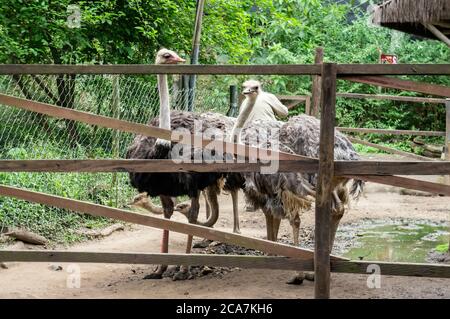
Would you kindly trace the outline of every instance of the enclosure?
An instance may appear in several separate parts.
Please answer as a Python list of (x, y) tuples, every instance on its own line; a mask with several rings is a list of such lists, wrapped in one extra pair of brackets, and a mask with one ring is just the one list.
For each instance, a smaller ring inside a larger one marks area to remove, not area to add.
[[(55, 76), (66, 83), (60, 89), (71, 91), (71, 79), (78, 75), (105, 74), (163, 74), (270, 75), (274, 74), (295, 76), (312, 75), (321, 77), (320, 95), (321, 123), (319, 158), (307, 158), (281, 152), (271, 151), (264, 159), (279, 159), (280, 172), (294, 171), (299, 172), (318, 173), (317, 193), (315, 211), (315, 247), (314, 251), (189, 224), (171, 221), (84, 201), (70, 199), (70, 190), (61, 197), (24, 189), (29, 187), (24, 180), (19, 188), (0, 185), (0, 195), (64, 209), (187, 234), (259, 250), (277, 256), (239, 256), (166, 254), (123, 252), (102, 252), (32, 251), (4, 250), (0, 251), (0, 261), (25, 261), (29, 262), (52, 261), (101, 263), (152, 264), (160, 263), (222, 265), (249, 268), (315, 270), (315, 297), (327, 299), (330, 295), (330, 272), (367, 273), (368, 266), (378, 264), (383, 275), (450, 277), (450, 265), (391, 263), (372, 261), (356, 261), (329, 254), (330, 236), (331, 188), (330, 181), (333, 176), (343, 176), (446, 195), (450, 195), (450, 186), (403, 177), (395, 175), (449, 175), (450, 163), (446, 161), (433, 162), (417, 161), (334, 161), (334, 141), (336, 92), (337, 80), (358, 81), (398, 88), (419, 90), (424, 93), (450, 96), (448, 88), (427, 84), (415, 83), (383, 75), (450, 75), (450, 65), (407, 65), (341, 64), (325, 63), (313, 65), (238, 65), (234, 66), (206, 65), (195, 66), (109, 65), (72, 66), (66, 65), (0, 65), (0, 72), (19, 85), (23, 75)], [(66, 138), (83, 141), (83, 134), (105, 130), (100, 134), (107, 145), (108, 153), (93, 153), (85, 158), (79, 159), (75, 151), (61, 158), (53, 158), (50, 151), (39, 154), (10, 153), (0, 161), (0, 171), (12, 174), (21, 172), (81, 174), (87, 172), (168, 172), (181, 171), (212, 172), (216, 171), (233, 172), (258, 172), (264, 164), (260, 161), (256, 163), (188, 163), (176, 164), (168, 160), (122, 160), (118, 145), (128, 141), (131, 135), (123, 133), (141, 134), (178, 142), (170, 131), (136, 123), (141, 119), (147, 119), (148, 115), (133, 114), (128, 117), (117, 118), (118, 110), (113, 108), (106, 109), (99, 105), (97, 111), (74, 109), (90, 96), (78, 96), (78, 100), (44, 101), (35, 96), (14, 96), (8, 91), (0, 94), (0, 102), (11, 110), (8, 122), (12, 125), (3, 127), (3, 134), (14, 134), (15, 123), (24, 113), (14, 113), (15, 108), (30, 114), (44, 127), (51, 126), (63, 128), (57, 136), (35, 136), (30, 145), (39, 140)], [(211, 148), (221, 145), (237, 154), (238, 148), (236, 144), (202, 139), (202, 146)], [(112, 97), (118, 89), (111, 80)], [(43, 83), (38, 76), (33, 85)], [(255, 148), (245, 146), (247, 154)], [(145, 103), (145, 96), (135, 103)], [(83, 85), (100, 85), (86, 81)], [(188, 136), (190, 141), (202, 137)], [(117, 187), (117, 178), (110, 184)], [(447, 143), (450, 137), (447, 129)], [(85, 139), (87, 146), (91, 141)]]

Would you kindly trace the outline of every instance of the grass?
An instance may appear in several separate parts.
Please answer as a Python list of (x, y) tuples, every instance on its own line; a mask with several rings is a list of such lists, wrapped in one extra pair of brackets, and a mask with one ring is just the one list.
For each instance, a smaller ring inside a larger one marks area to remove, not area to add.
[(450, 252), (449, 251), (449, 243), (445, 244), (442, 244), (438, 245), (435, 247), (435, 251), (442, 253)]
[[(108, 206), (116, 206), (117, 200), (117, 207), (125, 207), (136, 191), (128, 184), (128, 174), (119, 172), (115, 183), (112, 173), (31, 173), (21, 172), (19, 173), (0, 173), (0, 184), (22, 188), (45, 193)], [(53, 244), (70, 244), (87, 239), (75, 231), (83, 228), (96, 229), (105, 227), (114, 222), (110, 219), (81, 214), (61, 209), (28, 202), (7, 197), (0, 197), (0, 228), (24, 228), (46, 237)], [(53, 144), (11, 148), (4, 152), (0, 152), (0, 158), (28, 159), (37, 158), (67, 158), (68, 156), (66, 148)], [(77, 155), (72, 158), (83, 157), (77, 149)], [(115, 190), (118, 186), (117, 199)], [(40, 153), (46, 156), (35, 156)]]

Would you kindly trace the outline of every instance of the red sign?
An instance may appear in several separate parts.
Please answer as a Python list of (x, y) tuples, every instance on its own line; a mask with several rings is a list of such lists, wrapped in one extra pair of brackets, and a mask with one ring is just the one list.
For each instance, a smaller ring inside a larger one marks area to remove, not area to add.
[(397, 56), (396, 55), (382, 54), (381, 53), (380, 59), (382, 64), (397, 64), (398, 62)]

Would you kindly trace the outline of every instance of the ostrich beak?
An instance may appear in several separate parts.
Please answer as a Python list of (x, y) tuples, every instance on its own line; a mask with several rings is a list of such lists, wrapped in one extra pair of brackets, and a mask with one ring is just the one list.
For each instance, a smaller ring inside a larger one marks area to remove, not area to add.
[(178, 56), (172, 56), (170, 59), (170, 64), (184, 63), (186, 60)]
[(245, 88), (242, 93), (245, 95), (253, 93), (255, 91), (251, 88)]

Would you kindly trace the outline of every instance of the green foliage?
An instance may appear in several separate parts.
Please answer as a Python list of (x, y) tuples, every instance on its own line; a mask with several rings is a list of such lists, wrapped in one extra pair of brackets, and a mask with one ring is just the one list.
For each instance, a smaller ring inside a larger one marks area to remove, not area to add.
[(437, 252), (444, 253), (449, 252), (449, 245), (448, 243), (446, 244), (437, 245), (435, 249)]

